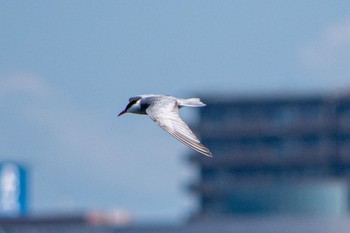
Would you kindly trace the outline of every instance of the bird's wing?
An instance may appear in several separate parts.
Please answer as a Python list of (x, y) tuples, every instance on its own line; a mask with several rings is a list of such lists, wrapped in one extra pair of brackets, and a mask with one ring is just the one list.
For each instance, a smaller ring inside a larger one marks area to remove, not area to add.
[(186, 145), (203, 154), (212, 157), (212, 153), (202, 144), (200, 142), (194, 134), (186, 124), (180, 117), (178, 113), (178, 108), (177, 103), (175, 99), (170, 99), (161, 99), (153, 101), (152, 103), (146, 110), (147, 113), (153, 121), (177, 139)]

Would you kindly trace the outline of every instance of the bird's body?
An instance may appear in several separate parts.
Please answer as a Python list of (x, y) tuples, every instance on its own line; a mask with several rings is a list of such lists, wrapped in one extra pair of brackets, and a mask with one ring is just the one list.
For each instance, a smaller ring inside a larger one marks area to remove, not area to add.
[(150, 95), (142, 95), (129, 98), (129, 103), (126, 107), (118, 116), (119, 116), (125, 113), (131, 113), (138, 114), (147, 115), (158, 125), (180, 141), (195, 150), (207, 156), (212, 156), (212, 153), (203, 145), (200, 142), (186, 124), (180, 117), (178, 113), (178, 110), (183, 107), (202, 107), (206, 105), (201, 102), (199, 98), (194, 98), (186, 99), (176, 98), (171, 96), (148, 94)]

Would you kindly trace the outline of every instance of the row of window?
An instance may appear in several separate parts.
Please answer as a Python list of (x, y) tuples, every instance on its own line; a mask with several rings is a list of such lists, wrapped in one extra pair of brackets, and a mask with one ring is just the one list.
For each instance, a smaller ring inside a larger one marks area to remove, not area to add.
[(300, 122), (324, 122), (328, 120), (332, 120), (335, 116), (335, 120), (340, 121), (350, 121), (350, 105), (337, 110), (333, 113), (334, 110), (327, 108), (322, 105), (290, 105), (274, 107), (273, 108), (269, 107), (256, 105), (250, 106), (242, 106), (238, 107), (227, 105), (229, 106), (223, 106), (214, 106), (201, 109), (201, 117), (204, 122), (231, 122), (234, 124), (238, 124), (246, 122), (262, 122), (263, 124), (284, 125), (294, 124)]
[(264, 154), (265, 153), (278, 153), (282, 155), (306, 153), (317, 153), (324, 154), (328, 153), (336, 148), (350, 148), (350, 135), (338, 137), (326, 137), (318, 135), (304, 135), (306, 136), (298, 137), (252, 137), (233, 139), (217, 139), (205, 140), (204, 142), (213, 152), (218, 154), (237, 153), (241, 154), (246, 153)]
[(228, 167), (224, 168), (210, 167), (202, 167), (200, 170), (201, 179), (203, 184), (214, 185), (217, 187), (228, 188), (231, 186), (242, 184), (260, 183), (283, 182), (287, 179), (299, 181), (311, 179), (310, 177), (316, 178), (327, 177), (332, 177), (341, 172), (350, 171), (350, 168), (339, 167), (335, 164), (327, 166), (314, 164), (312, 165), (289, 165), (283, 166), (263, 166), (257, 167), (252, 166), (236, 167), (232, 168)]

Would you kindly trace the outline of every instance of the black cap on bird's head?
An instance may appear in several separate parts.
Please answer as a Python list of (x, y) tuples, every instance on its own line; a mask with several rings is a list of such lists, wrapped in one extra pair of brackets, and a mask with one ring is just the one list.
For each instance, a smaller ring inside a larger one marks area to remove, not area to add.
[(123, 111), (118, 114), (118, 117), (128, 112), (129, 109), (140, 99), (142, 98), (130, 98), (129, 101), (130, 101), (127, 105)]

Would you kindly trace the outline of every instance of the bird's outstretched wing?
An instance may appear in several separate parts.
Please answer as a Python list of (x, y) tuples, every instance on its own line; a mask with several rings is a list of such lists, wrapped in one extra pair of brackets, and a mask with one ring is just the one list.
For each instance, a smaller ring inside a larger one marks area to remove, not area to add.
[(178, 113), (178, 107), (176, 99), (166, 98), (168, 99), (162, 99), (154, 100), (150, 106), (146, 110), (147, 113), (152, 120), (161, 127), (177, 139), (186, 145), (203, 154), (207, 156), (212, 157), (212, 153), (202, 144), (200, 142), (184, 121), (180, 117)]

